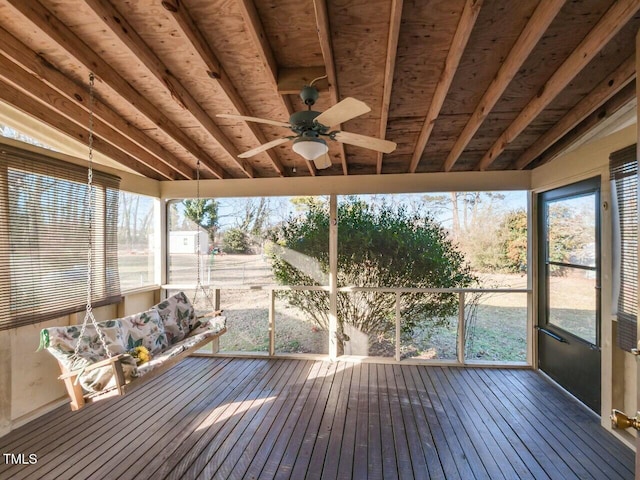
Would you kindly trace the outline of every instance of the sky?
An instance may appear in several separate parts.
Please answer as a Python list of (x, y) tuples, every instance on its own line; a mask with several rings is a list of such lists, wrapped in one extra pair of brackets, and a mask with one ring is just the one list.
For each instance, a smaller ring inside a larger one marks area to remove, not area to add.
[[(238, 226), (247, 202), (258, 202), (259, 198), (222, 198), (217, 200), (219, 204), (219, 225), (221, 231)], [(397, 194), (363, 195), (351, 196), (369, 202), (385, 202), (393, 204), (403, 204), (411, 212), (418, 209), (423, 212), (424, 208), (423, 197), (427, 194), (421, 193), (415, 194)], [(505, 198), (493, 200), (492, 207), (496, 212), (500, 213), (527, 208), (527, 191), (505, 191), (500, 193)], [(296, 207), (291, 201), (292, 197), (272, 197), (268, 199), (272, 211), (270, 224), (277, 224), (297, 213)], [(429, 209), (433, 216), (446, 227), (451, 221), (451, 211), (446, 209), (435, 210)], [(435, 193), (431, 192), (429, 196), (443, 196), (448, 199), (450, 194), (446, 192)], [(484, 199), (481, 206), (487, 205), (488, 199)], [(338, 201), (344, 200), (345, 196), (339, 196)], [(458, 203), (462, 209), (462, 199)], [(178, 202), (178, 211), (182, 211)]]

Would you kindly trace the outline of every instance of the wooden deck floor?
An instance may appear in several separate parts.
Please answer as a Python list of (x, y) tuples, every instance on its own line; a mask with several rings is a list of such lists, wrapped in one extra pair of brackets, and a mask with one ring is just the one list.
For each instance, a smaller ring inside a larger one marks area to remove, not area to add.
[(293, 360), (191, 358), (126, 397), (104, 401), (73, 413), (62, 407), (0, 438), (0, 453), (37, 454), (37, 464), (8, 466), (0, 456), (0, 478), (5, 479), (178, 479), (259, 478), (326, 479), (340, 478), (493, 479), (632, 479), (634, 454), (598, 425), (596, 418), (531, 370), (429, 367), (318, 362)]

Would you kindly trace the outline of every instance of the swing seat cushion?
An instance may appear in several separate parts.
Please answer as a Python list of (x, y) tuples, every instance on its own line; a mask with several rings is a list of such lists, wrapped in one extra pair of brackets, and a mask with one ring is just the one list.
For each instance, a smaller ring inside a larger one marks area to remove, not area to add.
[(170, 346), (164, 351), (147, 362), (137, 367), (137, 372), (140, 377), (152, 371), (156, 368), (160, 366), (168, 360), (184, 352), (206, 338), (212, 337), (218, 335), (226, 326), (226, 319), (223, 317), (216, 317), (202, 322), (201, 326), (192, 332), (181, 341), (176, 344)]

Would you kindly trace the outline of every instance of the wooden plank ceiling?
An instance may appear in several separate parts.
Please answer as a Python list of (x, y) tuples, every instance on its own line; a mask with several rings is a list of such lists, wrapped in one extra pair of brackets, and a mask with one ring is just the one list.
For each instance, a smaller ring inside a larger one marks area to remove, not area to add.
[[(76, 139), (87, 142), (89, 119), (88, 73), (95, 73), (95, 149), (147, 177), (163, 180), (193, 179), (198, 159), (203, 178), (248, 178), (287, 176), (374, 174), (531, 168), (554, 159), (558, 151), (635, 99), (635, 36), (640, 26), (640, 0), (277, 0), (0, 0), (0, 99)], [(329, 140), (331, 167), (320, 171), (293, 151), (289, 142), (244, 160), (238, 154), (292, 133), (283, 127), (218, 118), (216, 114), (237, 114), (287, 122), (292, 113), (306, 108), (296, 93), (313, 79), (327, 75), (316, 83), (321, 96), (313, 109), (323, 111), (348, 96), (367, 102), (372, 111), (338, 126), (345, 131), (390, 140), (399, 144), (394, 153), (386, 154)]]

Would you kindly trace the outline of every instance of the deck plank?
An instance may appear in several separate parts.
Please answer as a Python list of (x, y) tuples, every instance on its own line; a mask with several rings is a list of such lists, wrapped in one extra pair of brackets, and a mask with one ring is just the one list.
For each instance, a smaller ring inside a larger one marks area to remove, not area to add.
[(345, 368), (344, 364), (337, 365), (337, 373), (332, 385), (331, 391), (318, 429), (316, 438), (305, 470), (301, 472), (302, 467), (298, 465), (297, 461), (292, 474), (292, 478), (306, 478), (309, 480), (317, 480), (321, 478), (323, 466), (326, 459), (330, 436), (334, 428), (339, 429), (338, 424), (336, 419), (340, 417), (339, 408), (341, 396), (350, 382), (351, 369)]
[(229, 457), (238, 458), (238, 452), (244, 452), (252, 436), (252, 432), (256, 432), (274, 406), (276, 400), (286, 387), (291, 375), (296, 371), (296, 365), (285, 361), (267, 387), (261, 391), (261, 396), (254, 403), (251, 410), (246, 413), (230, 433), (222, 442), (217, 452), (209, 461), (200, 474), (200, 478), (225, 478), (229, 474), (220, 470), (223, 464)]
[[(223, 399), (212, 404), (205, 419), (181, 444), (160, 470), (154, 473), (154, 477), (170, 479), (189, 478), (195, 478), (200, 470), (205, 466), (210, 447), (215, 448), (214, 440), (219, 433), (223, 439), (228, 430), (228, 422), (233, 422), (237, 417), (236, 412), (245, 405), (246, 400), (251, 397), (254, 391), (259, 390), (270, 378), (269, 373), (277, 369), (277, 362), (272, 363), (265, 360), (260, 360), (260, 369), (251, 372), (246, 376), (242, 376), (241, 382), (233, 382), (226, 387), (227, 393)], [(187, 470), (191, 470), (191, 475), (185, 475)]]
[[(313, 366), (312, 362), (297, 362), (299, 365), (283, 392), (276, 400), (275, 409), (273, 415), (266, 416), (265, 420), (252, 435), (246, 448), (226, 458), (219, 470), (225, 473), (220, 478), (251, 478), (247, 471), (251, 466), (257, 466), (258, 473), (269, 456), (270, 449), (277, 439), (286, 421), (290, 412), (298, 398), (302, 393)], [(237, 461), (233, 462), (234, 455)]]
[(88, 478), (149, 479), (255, 479), (416, 478), (447, 479), (498, 478), (569, 479), (634, 479), (634, 453), (598, 424), (600, 420), (537, 372), (524, 370), (442, 367), (259, 358), (190, 358), (126, 396), (107, 400), (73, 413), (66, 407), (57, 409), (1, 438), (2, 452), (38, 454), (37, 465), (7, 465), (0, 457), (0, 479), (84, 479)]
[(380, 418), (379, 392), (378, 373), (377, 366), (373, 364), (369, 366), (369, 384), (368, 407), (367, 444), (367, 459), (368, 469), (367, 471), (369, 480), (382, 480), (384, 477), (382, 453), (382, 444)]
[[(57, 434), (56, 432), (62, 428), (69, 430), (77, 426), (82, 428), (92, 416), (104, 416), (111, 411), (118, 411), (121, 407), (116, 396), (91, 405), (81, 410), (73, 412), (68, 405), (62, 406), (18, 428), (0, 439), (0, 449), (5, 450), (9, 444), (13, 448), (17, 448), (26, 450), (34, 448), (34, 443), (51, 434)], [(156, 388), (160, 385), (166, 385), (167, 378), (155, 377), (147, 383), (145, 390)], [(132, 400), (139, 398), (143, 393), (142, 389), (137, 389), (126, 395)], [(188, 367), (179, 364), (175, 368), (176, 373)], [(0, 463), (0, 472), (4, 465)]]
[(317, 434), (317, 430), (324, 412), (333, 381), (337, 365), (333, 363), (327, 363), (327, 369), (322, 371), (320, 378), (316, 379), (307, 403), (304, 408), (301, 416), (296, 424), (275, 476), (276, 480), (284, 480), (290, 478), (301, 478), (294, 475), (293, 468), (297, 458), (304, 463), (308, 462)]
[[(591, 440), (588, 436), (581, 434), (580, 430), (573, 430), (573, 422), (566, 422), (564, 418), (569, 407), (572, 415), (576, 409), (571, 403), (562, 403), (558, 406), (558, 410), (545, 408), (543, 401), (533, 402), (522, 395), (517, 385), (511, 384), (515, 388), (511, 388), (515, 398), (520, 400), (519, 407), (525, 411), (530, 412), (532, 421), (534, 419), (547, 429), (542, 433), (542, 438), (553, 439), (549, 443), (551, 448), (557, 449), (559, 453), (574, 470), (578, 478), (600, 478), (604, 477), (609, 479), (622, 478), (631, 473), (614, 459), (608, 461), (600, 456), (600, 446), (595, 439)], [(497, 387), (505, 388), (501, 377), (497, 382), (494, 375), (484, 375), (492, 380)]]
[(253, 459), (245, 475), (248, 478), (273, 478), (276, 473), (282, 457), (295, 426), (312, 391), (313, 385), (327, 368), (327, 365), (321, 362), (314, 362), (312, 367), (309, 371), (307, 376), (303, 381), (303, 385), (293, 404), (284, 417), (279, 429), (273, 431), (263, 443), (264, 446)]
[(348, 371), (344, 373), (343, 385), (339, 394), (326, 450), (326, 454), (323, 461), (322, 472), (316, 471), (309, 472), (308, 477), (313, 478), (331, 479), (336, 477), (337, 473), (343, 436), (346, 426), (346, 422), (348, 405), (348, 401), (353, 383), (354, 368), (344, 366)]
[[(473, 440), (484, 467), (492, 480), (503, 479), (518, 478), (518, 474), (512, 464), (516, 460), (515, 456), (508, 456), (504, 448), (503, 438), (500, 431), (490, 428), (496, 425), (492, 422), (485, 423), (486, 413), (479, 409), (477, 403), (473, 401), (473, 396), (468, 397), (468, 401), (462, 404), (456, 394), (451, 400), (456, 412), (458, 411), (466, 430), (471, 430), (470, 436)], [(434, 372), (446, 389), (450, 389), (458, 394), (464, 391), (466, 386), (460, 379), (461, 375), (460, 369), (441, 368)], [(480, 438), (482, 441), (475, 440)]]
[(265, 401), (269, 401), (269, 394), (278, 385), (282, 372), (286, 370), (286, 362), (280, 362), (277, 366), (269, 368), (266, 372), (260, 374), (250, 386), (245, 389), (246, 393), (234, 401), (235, 406), (229, 410), (229, 417), (222, 426), (222, 422), (216, 422), (215, 428), (209, 428), (194, 449), (200, 452), (197, 461), (188, 463), (188, 469), (175, 470), (169, 478), (213, 478), (212, 473), (217, 469), (218, 463), (230, 450), (242, 434), (246, 424), (250, 423), (259, 408)]
[[(396, 452), (396, 456), (398, 475), (402, 478), (410, 479), (414, 478), (411, 457), (411, 453), (401, 409), (401, 401), (395, 379), (396, 374), (392, 365), (385, 365), (385, 369), (387, 384), (387, 392), (389, 399), (389, 403), (391, 414), (391, 419), (393, 430), (393, 440)], [(390, 437), (387, 441), (391, 441)]]
[[(328, 431), (327, 425), (333, 421), (333, 414), (344, 376), (344, 369), (335, 364), (335, 372), (330, 383), (328, 392), (325, 390), (324, 396), (326, 399), (324, 406), (319, 405), (321, 408), (316, 407), (301, 446), (299, 453), (295, 459), (295, 463), (291, 472), (291, 479), (297, 479), (304, 478), (309, 471), (316, 470), (321, 471), (325, 456), (327, 435)], [(314, 452), (318, 452), (317, 457), (317, 465), (311, 465)], [(324, 448), (320, 445), (316, 448), (319, 443), (324, 444)]]
[(438, 420), (444, 439), (438, 451), (445, 449), (451, 452), (454, 464), (459, 474), (454, 478), (471, 479), (476, 478), (467, 460), (467, 454), (463, 445), (464, 441), (459, 438), (445, 407), (442, 402), (432, 381), (430, 371), (426, 369), (418, 369), (424, 387), (427, 395), (432, 406), (434, 415)]
[(328, 478), (349, 479), (353, 478), (352, 473), (354, 462), (355, 437), (357, 422), (357, 412), (358, 400), (362, 371), (362, 365), (358, 364), (353, 367), (353, 373), (351, 386), (347, 400), (347, 407), (345, 411), (345, 418), (344, 429), (341, 441), (341, 447), (339, 450), (339, 456), (335, 456), (337, 471), (335, 474), (330, 473), (331, 464), (325, 464), (325, 468), (326, 476), (323, 471), (323, 478)]
[[(481, 448), (486, 446), (483, 439), (476, 436), (476, 432), (472, 428), (467, 428), (470, 422), (468, 415), (464, 409), (456, 408), (456, 396), (455, 392), (450, 392), (442, 382), (440, 375), (442, 367), (435, 367), (428, 371), (429, 376), (434, 388), (434, 394), (438, 396), (442, 404), (445, 413), (459, 441), (464, 453), (464, 460), (473, 474), (472, 478), (488, 480), (490, 477), (485, 465), (480, 456), (482, 452)], [(519, 478), (529, 478), (525, 475)]]
[[(412, 373), (415, 369), (405, 368), (401, 368), (407, 390), (408, 401), (411, 406), (415, 423), (422, 449), (422, 453), (426, 463), (427, 473), (430, 479), (435, 480), (440, 480), (446, 478), (442, 463), (435, 446), (434, 435), (433, 431), (440, 428), (436, 421), (432, 425), (426, 418), (423, 403), (427, 401), (426, 395), (421, 395)], [(456, 467), (452, 464), (454, 471)]]
[[(409, 366), (408, 370), (411, 375), (418, 396), (419, 404), (415, 409), (422, 410), (430, 435), (426, 436), (426, 431), (422, 432), (423, 441), (427, 446), (423, 448), (427, 452), (427, 460), (429, 461), (430, 471), (438, 471), (437, 465), (434, 460), (432, 450), (436, 454), (444, 475), (448, 479), (457, 479), (462, 478), (460, 474), (454, 458), (452, 452), (456, 447), (454, 442), (455, 438), (447, 437), (441, 424), (439, 415), (428, 394), (419, 367)], [(454, 443), (452, 447), (449, 442)]]
[(387, 378), (387, 373), (385, 365), (377, 365), (378, 383), (378, 397), (380, 412), (380, 421), (381, 439), (384, 439), (381, 447), (382, 455), (383, 478), (393, 478), (398, 475), (398, 471), (396, 451), (393, 439), (393, 431), (391, 411), (391, 405), (389, 397)]
[[(493, 393), (503, 406), (499, 413), (494, 415), (495, 421), (512, 425), (515, 431), (534, 454), (535, 457), (551, 478), (558, 478), (567, 479), (578, 478), (585, 479), (594, 478), (592, 474), (584, 464), (582, 459), (577, 459), (571, 450), (566, 448), (562, 441), (568, 439), (564, 436), (560, 437), (560, 441), (556, 438), (557, 428), (538, 415), (538, 412), (528, 409), (516, 388), (506, 388), (499, 382), (495, 382), (491, 375), (486, 375), (480, 371), (469, 372), (469, 376), (473, 377), (472, 384), (483, 384), (487, 390)], [(562, 462), (556, 461), (562, 458)], [(476, 390), (481, 390), (478, 386)]]
[[(35, 474), (42, 478), (58, 478), (70, 468), (75, 469), (80, 464), (85, 465), (91, 463), (97, 467), (104, 457), (97, 455), (104, 445), (123, 437), (130, 429), (114, 429), (114, 426), (124, 424), (131, 428), (141, 424), (147, 419), (171, 403), (178, 389), (195, 383), (205, 372), (202, 368), (187, 373), (172, 383), (166, 377), (164, 382), (153, 383), (150, 390), (151, 395), (157, 395), (161, 392), (166, 393), (156, 402), (132, 423), (127, 420), (136, 416), (137, 404), (128, 397), (115, 397), (94, 405), (99, 407), (105, 403), (113, 403), (113, 407), (96, 416), (92, 415), (94, 404), (88, 406), (76, 413), (85, 421), (59, 425), (59, 430), (55, 436), (56, 442), (52, 443), (48, 435), (38, 436), (38, 442), (28, 447), (30, 451), (36, 451), (40, 460), (36, 469), (29, 469), (15, 475), (14, 479), (31, 478)], [(87, 451), (87, 445), (91, 445), (91, 450)], [(65, 415), (65, 418), (76, 418)], [(71, 478), (71, 474), (64, 474)], [(90, 430), (86, 425), (91, 425)], [(125, 446), (121, 443), (120, 448)]]
[(354, 457), (352, 473), (352, 478), (367, 478), (368, 470), (368, 452), (369, 416), (369, 396), (372, 392), (369, 390), (370, 382), (370, 364), (363, 364), (361, 374), (359, 386), (357, 408), (357, 413), (353, 413), (356, 418), (356, 423), (354, 453)]
[(397, 365), (393, 367), (395, 382), (395, 389), (398, 395), (404, 430), (406, 436), (414, 478), (420, 478), (424, 475), (429, 473), (419, 434), (418, 435), (417, 425), (410, 402), (404, 400), (408, 398), (408, 392), (401, 366)]
[[(630, 449), (620, 450), (618, 441), (611, 435), (601, 435), (601, 428), (599, 421), (593, 422), (597, 418), (594, 413), (584, 406), (580, 406), (580, 408), (571, 410), (572, 418), (581, 420), (576, 422), (570, 422), (565, 418), (560, 418), (569, 430), (580, 438), (591, 438), (597, 447), (596, 453), (603, 451), (614, 457), (609, 459), (618, 464), (618, 457), (623, 458), (624, 462), (635, 461), (635, 457)], [(575, 403), (571, 397), (562, 390), (555, 388), (546, 388), (552, 383), (541, 375), (526, 371), (522, 376), (514, 376), (507, 370), (504, 375), (515, 385), (520, 385), (527, 389), (528, 397), (532, 391), (538, 391), (542, 398), (549, 403), (550, 408), (546, 412), (560, 412), (567, 408), (571, 408)]]
[[(190, 385), (180, 385), (179, 390), (165, 407), (157, 410), (153, 407), (159, 402), (153, 395), (145, 399), (145, 403), (135, 404), (135, 410), (130, 414), (121, 416), (114, 424), (120, 426), (107, 442), (94, 451), (100, 458), (100, 464), (98, 461), (78, 463), (64, 474), (68, 475), (78, 473), (89, 473), (95, 478), (123, 478), (131, 472), (144, 461), (148, 461), (163, 453), (161, 448), (181, 420), (199, 406), (198, 400), (205, 397), (210, 390), (212, 382), (235, 381), (235, 376), (226, 369), (222, 375), (217, 375), (218, 371), (209, 371), (195, 379)], [(237, 372), (248, 372), (260, 367), (255, 360), (238, 365)], [(157, 394), (164, 400), (165, 392), (161, 391)], [(94, 435), (102, 435), (99, 431)], [(135, 457), (130, 453), (135, 452)]]
[(158, 430), (154, 442), (149, 442), (144, 448), (140, 448), (139, 460), (130, 465), (126, 462), (113, 468), (122, 480), (140, 478), (152, 478), (160, 474), (158, 470), (168, 469), (177, 449), (182, 447), (195, 431), (202, 427), (209, 418), (210, 412), (226, 400), (233, 398), (233, 393), (236, 388), (240, 388), (249, 381), (249, 375), (257, 370), (258, 362), (252, 362), (245, 365), (238, 364), (206, 382), (185, 401), (180, 404), (178, 413), (172, 416), (170, 423), (166, 423), (162, 429)]

